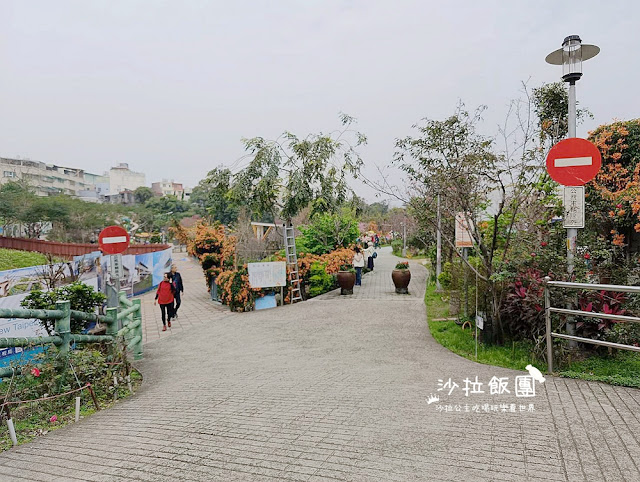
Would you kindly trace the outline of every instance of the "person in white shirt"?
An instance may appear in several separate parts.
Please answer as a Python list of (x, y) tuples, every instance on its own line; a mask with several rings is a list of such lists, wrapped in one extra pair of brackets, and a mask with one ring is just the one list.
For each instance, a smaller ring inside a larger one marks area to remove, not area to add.
[(362, 269), (364, 266), (364, 261), (365, 259), (360, 247), (356, 246), (354, 250), (355, 252), (352, 263), (355, 269), (356, 273), (356, 279), (355, 286), (361, 286)]
[(367, 247), (364, 251), (364, 255), (367, 260), (367, 265), (368, 269), (372, 271), (374, 269), (374, 265), (373, 258), (374, 249), (371, 243), (367, 243)]

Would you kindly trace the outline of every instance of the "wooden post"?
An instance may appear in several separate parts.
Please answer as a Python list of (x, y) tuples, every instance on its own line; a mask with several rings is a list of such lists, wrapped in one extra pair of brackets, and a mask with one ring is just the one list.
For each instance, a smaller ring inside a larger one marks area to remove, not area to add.
[(93, 389), (90, 383), (88, 383), (87, 386), (92, 398), (92, 399), (97, 411), (101, 410), (100, 409), (100, 408), (97, 398)]
[(70, 301), (56, 301), (56, 309), (63, 312), (64, 316), (55, 321), (55, 332), (63, 339), (58, 349), (62, 355), (68, 356), (71, 332), (70, 321), (71, 321), (70, 314)]

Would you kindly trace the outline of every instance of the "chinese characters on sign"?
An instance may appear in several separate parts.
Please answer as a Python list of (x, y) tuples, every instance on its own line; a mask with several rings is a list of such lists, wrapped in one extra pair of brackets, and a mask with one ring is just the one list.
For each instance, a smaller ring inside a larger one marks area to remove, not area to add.
[(472, 413), (508, 412), (512, 413), (521, 412), (535, 412), (535, 407), (533, 403), (529, 403), (528, 405), (516, 404), (486, 404), (462, 405), (458, 404), (454, 405), (450, 404), (446, 405), (436, 405), (436, 411), (443, 412), (463, 412), (467, 413), (474, 412)]
[[(529, 375), (519, 375), (514, 378), (513, 384), (510, 384), (510, 378), (493, 376), (488, 382), (480, 381), (477, 375), (472, 379), (468, 377), (458, 383), (451, 378), (438, 380), (437, 391), (448, 396), (459, 390), (466, 397), (481, 394), (512, 396), (514, 395), (519, 398), (530, 398), (536, 395), (535, 382), (544, 383), (544, 378), (536, 368), (528, 364)], [(431, 394), (426, 401), (428, 405), (438, 403), (435, 407), (437, 411), (444, 412), (488, 413), (495, 412), (534, 412), (535, 408), (533, 402), (527, 405), (511, 403), (491, 404), (440, 404), (440, 394)]]
[[(529, 375), (515, 376), (515, 383), (514, 392), (517, 397), (531, 397), (535, 396), (535, 380), (533, 376)], [(509, 377), (503, 377), (499, 378), (494, 376), (487, 384), (489, 389), (489, 394), (493, 395), (512, 394), (508, 387), (509, 381)], [(487, 393), (482, 388), (484, 383), (479, 381), (477, 375), (473, 381), (468, 378), (463, 379), (464, 387), (461, 389), (467, 397), (474, 394), (482, 394)], [(437, 391), (445, 391), (450, 396), (456, 389), (461, 387), (450, 378), (445, 382), (442, 378), (438, 380), (438, 386)]]
[(584, 186), (568, 186), (564, 188), (564, 207), (563, 228), (584, 228), (585, 222), (585, 197)]

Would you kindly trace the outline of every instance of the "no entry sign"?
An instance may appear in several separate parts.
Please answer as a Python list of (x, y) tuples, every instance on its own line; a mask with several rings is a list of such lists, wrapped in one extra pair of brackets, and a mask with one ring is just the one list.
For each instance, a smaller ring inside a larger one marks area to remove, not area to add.
[(105, 254), (110, 254), (110, 255), (123, 253), (129, 246), (130, 238), (126, 230), (119, 226), (110, 226), (105, 228), (100, 232), (99, 239), (99, 246), (101, 251)]
[(601, 155), (597, 147), (592, 143), (584, 139), (578, 138), (570, 138), (559, 142), (553, 146), (548, 155), (546, 161), (547, 170), (552, 179), (564, 186), (582, 186), (594, 178), (600, 169), (601, 165)]

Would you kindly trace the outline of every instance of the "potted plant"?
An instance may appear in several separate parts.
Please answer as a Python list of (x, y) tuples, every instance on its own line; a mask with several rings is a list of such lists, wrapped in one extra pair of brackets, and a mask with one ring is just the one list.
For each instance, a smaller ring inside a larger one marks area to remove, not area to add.
[(337, 282), (341, 289), (341, 295), (352, 295), (356, 279), (356, 273), (354, 268), (350, 265), (342, 265), (339, 270), (337, 274)]
[(395, 286), (395, 292), (399, 294), (408, 294), (408, 286), (410, 282), (411, 278), (411, 273), (409, 269), (409, 262), (400, 262), (396, 264), (395, 268), (392, 272), (392, 279)]

